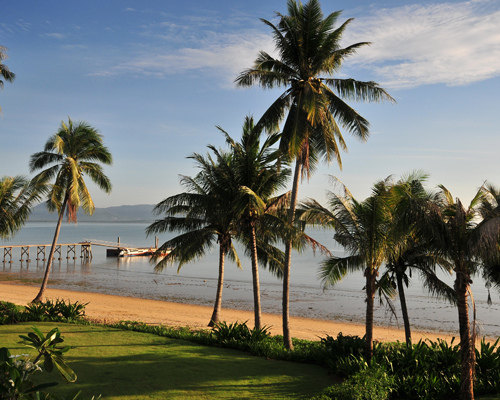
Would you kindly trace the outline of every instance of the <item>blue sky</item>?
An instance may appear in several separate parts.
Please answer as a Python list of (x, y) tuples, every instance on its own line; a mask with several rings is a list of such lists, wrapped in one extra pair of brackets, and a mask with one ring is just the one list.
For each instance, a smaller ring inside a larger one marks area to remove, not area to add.
[[(280, 92), (237, 88), (232, 83), (239, 72), (252, 64), (258, 50), (274, 51), (269, 30), (258, 18), (274, 19), (275, 11), (286, 12), (285, 0), (223, 1), (71, 1), (6, 1), (0, 16), (0, 45), (8, 48), (6, 63), (18, 77), (0, 92), (0, 176), (27, 174), (29, 156), (40, 149), (64, 119), (84, 120), (99, 129), (114, 157), (114, 165), (105, 169), (113, 183), (113, 192), (109, 196), (93, 190), (95, 204), (100, 207), (125, 204), (155, 203), (180, 191), (179, 174), (195, 174), (191, 160), (185, 158), (193, 152), (206, 152), (206, 144), (223, 145), (223, 140), (214, 125), (220, 125), (235, 137), (239, 136), (244, 116), (249, 113), (258, 118)], [(397, 177), (419, 168), (430, 174), (429, 187), (443, 183), (457, 196), (469, 200), (485, 179), (500, 186), (500, 28), (500, 3), (496, 0), (453, 1), (343, 1), (322, 1), (324, 13), (344, 9), (340, 21), (355, 17), (344, 36), (346, 45), (359, 41), (374, 42), (346, 61), (340, 76), (380, 82), (396, 99), (398, 104), (353, 104), (371, 123), (372, 135), (364, 144), (346, 134), (349, 152), (343, 155), (343, 171), (335, 164), (320, 166), (310, 180), (301, 187), (300, 196), (324, 200), (326, 190), (331, 188), (329, 175), (338, 176), (359, 199), (367, 195), (373, 182), (392, 174)]]

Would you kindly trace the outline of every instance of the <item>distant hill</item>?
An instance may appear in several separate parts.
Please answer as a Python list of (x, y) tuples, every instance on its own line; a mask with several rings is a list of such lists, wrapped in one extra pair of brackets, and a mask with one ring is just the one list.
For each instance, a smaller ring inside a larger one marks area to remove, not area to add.
[[(100, 208), (96, 208), (92, 216), (87, 215), (80, 209), (78, 212), (77, 217), (79, 222), (152, 222), (155, 218), (152, 212), (154, 205), (146, 204), (142, 205), (128, 205)], [(58, 216), (56, 212), (49, 212), (45, 204), (39, 204), (33, 208), (32, 212), (29, 219), (30, 222), (48, 222), (57, 221)]]

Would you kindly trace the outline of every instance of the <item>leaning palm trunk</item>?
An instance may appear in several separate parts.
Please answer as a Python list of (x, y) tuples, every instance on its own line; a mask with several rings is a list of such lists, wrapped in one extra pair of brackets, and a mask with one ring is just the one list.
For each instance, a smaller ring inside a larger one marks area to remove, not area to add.
[(457, 298), (457, 303), (459, 322), (461, 357), (461, 400), (474, 400), (474, 395), (473, 388), (474, 380), (475, 350), (471, 338), (470, 330), (469, 313), (467, 300), (469, 287), (469, 277), (464, 272), (458, 272), (455, 282), (455, 287)]
[(366, 357), (370, 362), (373, 354), (373, 320), (374, 308), (375, 286), (375, 282), (376, 272), (372, 268), (368, 268), (365, 270), (366, 282), (366, 300), (367, 304), (366, 309), (366, 316), (365, 327), (366, 331), (365, 335), (366, 345), (365, 349)]
[[(285, 249), (285, 263), (283, 273), (283, 290), (282, 307), (283, 329), (283, 336), (284, 346), (291, 351), (293, 349), (293, 345), (290, 333), (289, 318), (289, 296), (290, 278), (291, 260), (292, 240), (291, 236), (287, 238)], [(288, 216), (288, 222), (291, 227), (294, 223), (295, 211), (297, 202), (299, 182), (299, 179), (301, 175), (302, 167), (301, 160), (297, 159), (295, 167), (294, 177), (291, 195), (291, 201)]]
[(255, 222), (251, 222), (250, 225), (251, 253), (253, 286), (254, 298), (254, 321), (255, 329), (259, 330), (262, 328), (261, 319), (261, 312), (260, 289), (259, 274), (258, 267), (257, 248), (256, 241)]
[(216, 296), (213, 313), (210, 320), (208, 326), (212, 327), (220, 321), (221, 306), (223, 285), (224, 275), (224, 267), (226, 251), (226, 247), (224, 243), (220, 243), (219, 248), (219, 272), (217, 289)]
[(401, 310), (404, 324), (405, 334), (405, 340), (408, 347), (411, 343), (411, 331), (406, 301), (404, 289), (403, 278), (403, 273), (400, 266), (396, 266), (396, 272), (397, 288), (401, 305)]
[(59, 214), (59, 216), (51, 248), (49, 254), (44, 276), (41, 287), (36, 297), (32, 301), (33, 303), (42, 301), (45, 292), (53, 261), (54, 254), (57, 243), (63, 217), (68, 199), (68, 194), (66, 194), (61, 208)]

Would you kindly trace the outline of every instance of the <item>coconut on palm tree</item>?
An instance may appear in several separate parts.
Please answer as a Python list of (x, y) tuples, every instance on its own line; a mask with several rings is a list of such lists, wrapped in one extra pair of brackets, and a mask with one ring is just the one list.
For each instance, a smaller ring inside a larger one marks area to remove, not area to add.
[[(257, 84), (268, 89), (284, 86), (285, 90), (263, 115), (257, 125), (276, 133), (279, 122), (286, 116), (280, 141), (280, 149), (295, 162), (295, 166), (288, 221), (293, 226), (297, 201), (299, 181), (302, 176), (309, 174), (319, 160), (323, 158), (329, 161), (335, 158), (341, 166), (340, 149), (347, 149), (341, 130), (343, 128), (363, 141), (369, 136), (369, 123), (342, 99), (368, 101), (393, 100), (391, 96), (374, 82), (366, 82), (335, 77), (341, 67), (343, 60), (368, 43), (364, 42), (354, 44), (344, 48), (340, 46), (341, 37), (351, 18), (336, 28), (335, 24), (340, 14), (339, 10), (324, 17), (318, 0), (311, 0), (305, 4), (292, 0), (288, 0), (288, 15), (276, 14), (280, 19), (277, 25), (265, 20), (261, 20), (271, 28), (278, 55), (277, 59), (262, 50), (258, 55), (253, 67), (244, 71), (237, 77), (236, 82), (239, 86), (250, 86)], [(284, 343), (287, 348), (292, 348), (289, 326), (289, 292), (291, 253), (292, 246), (290, 237), (285, 246), (285, 263), (283, 285), (283, 329)]]
[(0, 180), (0, 238), (9, 238), (25, 223), (35, 202), (39, 201), (43, 193), (44, 187), (37, 186), (28, 182), (24, 177), (18, 176), (13, 177), (2, 177)]
[(278, 250), (272, 247), (271, 243), (276, 241), (279, 237), (277, 229), (269, 229), (269, 225), (275, 225), (281, 223), (275, 212), (277, 207), (286, 203), (289, 198), (288, 193), (276, 197), (276, 191), (285, 187), (290, 173), (288, 168), (280, 168), (277, 164), (280, 160), (280, 151), (271, 147), (280, 139), (278, 134), (271, 135), (260, 145), (261, 129), (256, 128), (252, 117), (247, 116), (244, 121), (242, 136), (240, 142), (234, 141), (226, 131), (219, 127), (217, 128), (224, 134), (230, 149), (231, 160), (228, 169), (228, 185), (234, 186), (233, 191), (238, 194), (235, 203), (235, 211), (242, 226), (240, 235), (245, 243), (250, 255), (252, 267), (252, 277), (254, 297), (254, 320), (256, 329), (262, 329), (259, 272), (259, 258), (273, 267), (273, 258), (269, 254), (276, 254)]
[(439, 199), (429, 207), (423, 208), (421, 212), (416, 214), (415, 219), (419, 221), (420, 233), (427, 238), (432, 251), (449, 260), (455, 276), (453, 289), (455, 293), (459, 324), (461, 357), (461, 399), (470, 400), (474, 398), (473, 388), (475, 361), (475, 323), (471, 331), (469, 312), (469, 300), (474, 307), (473, 297), (471, 289), (472, 277), (482, 271), (486, 278), (498, 282), (498, 271), (500, 267), (500, 209), (498, 192), (491, 187), (487, 188), (481, 186), (467, 208), (458, 198), (454, 199), (448, 189), (441, 185)]
[(61, 227), (62, 219), (66, 211), (69, 222), (77, 222), (77, 212), (80, 206), (86, 213), (91, 215), (95, 207), (84, 177), (88, 176), (98, 187), (108, 193), (112, 190), (109, 178), (104, 174), (101, 164), (111, 164), (113, 158), (104, 143), (102, 137), (97, 130), (84, 121), (75, 123), (69, 118), (68, 123), (62, 122), (57, 132), (48, 139), (43, 150), (32, 155), (30, 161), (30, 168), (31, 172), (42, 170), (31, 180), (36, 184), (49, 184), (47, 205), (50, 211), (58, 210), (59, 216), (41, 287), (33, 302), (38, 302), (42, 300), (51, 269), (54, 253)]
[[(227, 255), (241, 267), (238, 255), (233, 244), (233, 239), (238, 233), (234, 208), (235, 192), (228, 186), (226, 177), (227, 171), (225, 166), (227, 162), (215, 161), (209, 154), (205, 157), (196, 153), (192, 157), (200, 170), (195, 177), (182, 176), (181, 183), (187, 190), (182, 193), (169, 197), (156, 205), (155, 212), (159, 215), (164, 215), (163, 219), (158, 219), (146, 229), (147, 234), (170, 232), (175, 232), (180, 234), (162, 244), (152, 258), (156, 262), (155, 271), (160, 271), (170, 264), (178, 262), (178, 270), (185, 264), (201, 257), (217, 243), (219, 248), (218, 277), (217, 289), (213, 312), (208, 325), (212, 326), (220, 320), (225, 261)], [(169, 250), (166, 256), (162, 255)]]

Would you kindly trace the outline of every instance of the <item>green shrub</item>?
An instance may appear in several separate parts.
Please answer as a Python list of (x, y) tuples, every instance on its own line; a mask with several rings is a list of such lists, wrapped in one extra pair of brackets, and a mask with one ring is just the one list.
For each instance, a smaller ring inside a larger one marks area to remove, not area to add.
[(388, 400), (394, 386), (394, 378), (387, 373), (383, 368), (377, 367), (372, 367), (361, 370), (340, 384), (332, 386), (326, 389), (321, 396), (314, 398), (318, 400), (326, 400), (330, 399), (335, 400)]
[(460, 383), (460, 350), (458, 345), (438, 339), (438, 341), (421, 341), (408, 347), (403, 343), (377, 343), (374, 348), (374, 362), (385, 367), (394, 376), (396, 385), (396, 398), (413, 399), (451, 399), (459, 391)]
[(67, 303), (64, 299), (56, 299), (55, 301), (47, 300), (44, 302), (30, 303), (26, 308), (26, 313), (28, 320), (33, 321), (64, 321), (64, 322), (82, 319), (85, 315), (85, 308), (88, 303), (78, 303), (80, 302), (71, 303), (68, 299)]
[(26, 319), (23, 313), (23, 307), (14, 304), (9, 302), (0, 301), (0, 325), (11, 324), (21, 322), (26, 320)]
[(252, 344), (253, 343), (265, 341), (270, 336), (269, 332), (269, 328), (265, 326), (260, 329), (249, 329), (246, 322), (242, 323), (235, 322), (230, 324), (223, 322), (216, 323), (212, 330), (212, 335), (214, 338), (216, 343), (224, 346), (233, 347), (240, 349), (250, 349)]
[(500, 346), (498, 346), (500, 339), (499, 337), (493, 344), (487, 343), (483, 339), (480, 344), (480, 348), (475, 350), (476, 352), (476, 377), (475, 388), (478, 394), (500, 393)]

